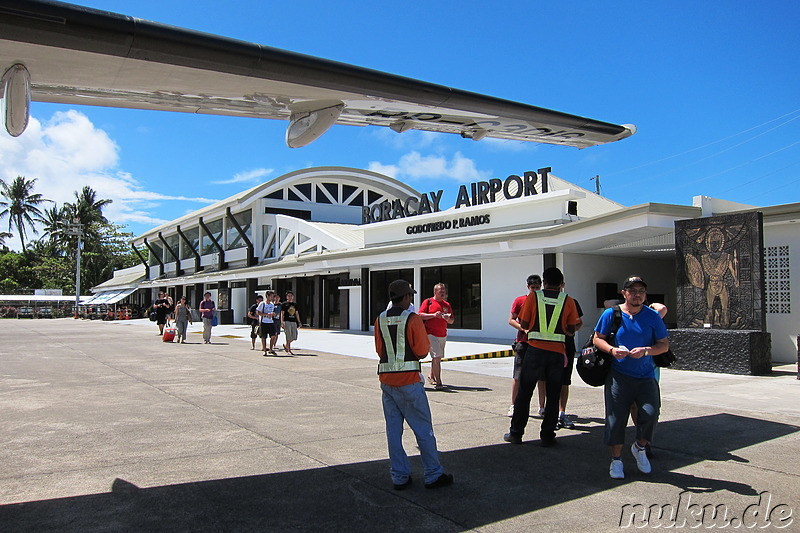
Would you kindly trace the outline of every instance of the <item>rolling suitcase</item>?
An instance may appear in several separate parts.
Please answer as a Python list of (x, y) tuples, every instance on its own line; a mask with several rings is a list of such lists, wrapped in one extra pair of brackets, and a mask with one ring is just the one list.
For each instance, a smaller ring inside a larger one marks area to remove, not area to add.
[(169, 326), (165, 326), (163, 333), (163, 342), (173, 342), (177, 332), (177, 328)]

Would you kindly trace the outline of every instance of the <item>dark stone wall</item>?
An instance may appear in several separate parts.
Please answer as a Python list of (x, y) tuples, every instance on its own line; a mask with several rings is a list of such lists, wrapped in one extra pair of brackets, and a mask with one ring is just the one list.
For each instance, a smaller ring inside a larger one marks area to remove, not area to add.
[(669, 330), (669, 344), (677, 359), (671, 368), (688, 370), (747, 375), (767, 375), (771, 373), (771, 333), (753, 330), (733, 330), (681, 328)]

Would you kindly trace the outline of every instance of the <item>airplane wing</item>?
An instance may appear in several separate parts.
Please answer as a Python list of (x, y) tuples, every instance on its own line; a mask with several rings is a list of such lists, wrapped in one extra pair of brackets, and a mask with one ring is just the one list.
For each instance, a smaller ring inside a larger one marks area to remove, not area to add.
[(286, 143), (292, 147), (304, 146), (321, 135), (333, 124), (386, 126), (400, 133), (412, 129), (451, 133), (476, 140), (486, 137), (555, 144), (583, 148), (624, 139), (637, 131), (633, 125), (617, 125), (345, 64), (264, 46), (59, 2), (42, 0), (0, 0), (0, 72), (4, 72), (3, 85), (5, 126), (12, 135), (19, 135), (27, 124), (30, 100), (65, 104), (90, 105), (289, 120)]

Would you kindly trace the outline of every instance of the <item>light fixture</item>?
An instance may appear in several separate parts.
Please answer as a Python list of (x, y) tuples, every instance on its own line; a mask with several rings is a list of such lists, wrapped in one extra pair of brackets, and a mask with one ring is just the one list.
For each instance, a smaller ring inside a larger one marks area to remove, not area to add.
[(463, 131), (461, 133), (462, 138), (466, 138), (471, 139), (475, 141), (480, 141), (488, 135), (488, 130), (482, 128), (478, 128), (473, 130)]
[(318, 138), (323, 134), (336, 122), (344, 107), (344, 103), (313, 111), (293, 112), (290, 117), (290, 121), (286, 133), (286, 144), (291, 148), (296, 148), (306, 146)]
[(5, 127), (10, 136), (17, 137), (25, 131), (30, 117), (30, 75), (28, 70), (23, 64), (15, 64), (5, 71), (2, 77), (3, 113)]

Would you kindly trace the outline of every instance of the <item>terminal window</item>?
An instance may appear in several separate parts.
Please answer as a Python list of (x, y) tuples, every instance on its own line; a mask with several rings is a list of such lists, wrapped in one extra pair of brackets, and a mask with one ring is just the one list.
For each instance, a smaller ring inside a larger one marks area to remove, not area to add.
[(449, 328), (456, 329), (482, 329), (481, 286), (481, 271), (480, 264), (456, 265), (421, 268), (421, 284), (416, 288), (420, 294), (420, 303), (425, 298), (433, 296), (433, 286), (440, 282), (446, 285), (448, 294), (447, 299), (453, 308), (454, 322)]

